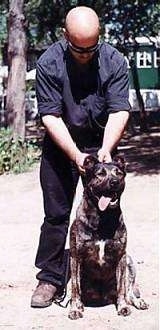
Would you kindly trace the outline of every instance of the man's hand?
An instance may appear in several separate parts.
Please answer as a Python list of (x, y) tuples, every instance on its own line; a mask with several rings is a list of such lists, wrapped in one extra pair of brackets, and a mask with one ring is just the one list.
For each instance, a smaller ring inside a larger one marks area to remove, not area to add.
[(63, 121), (61, 117), (56, 117), (51, 115), (47, 115), (42, 118), (43, 122), (43, 123), (52, 139), (64, 152), (69, 158), (71, 160), (75, 162), (78, 168), (81, 173), (84, 173), (85, 171), (83, 167), (84, 160), (88, 154), (84, 153), (83, 153), (78, 149), (69, 132), (67, 127)]
[(99, 162), (106, 162), (104, 163), (111, 162), (112, 160), (111, 155), (109, 151), (102, 147), (103, 148), (99, 149), (97, 155), (98, 153), (98, 158)]
[(84, 162), (85, 158), (89, 155), (87, 153), (83, 153), (79, 151), (77, 151), (75, 158), (75, 162), (81, 174), (82, 172), (82, 174), (86, 172), (85, 171), (83, 167)]
[(102, 146), (100, 150), (99, 148), (98, 155), (98, 157), (100, 162), (111, 162), (112, 160), (111, 155), (111, 151), (113, 151), (118, 144), (122, 136), (126, 126), (129, 117), (129, 113), (126, 111), (117, 111), (117, 112), (109, 114), (109, 116), (105, 129), (104, 133)]

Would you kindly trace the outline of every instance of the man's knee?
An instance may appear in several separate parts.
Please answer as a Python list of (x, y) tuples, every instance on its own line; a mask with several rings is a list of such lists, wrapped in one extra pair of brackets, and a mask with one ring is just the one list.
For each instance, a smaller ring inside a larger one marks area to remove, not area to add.
[(59, 225), (64, 224), (68, 225), (69, 223), (70, 214), (64, 214), (66, 215), (56, 216), (45, 216), (44, 221), (44, 223), (47, 223), (54, 226), (55, 225)]

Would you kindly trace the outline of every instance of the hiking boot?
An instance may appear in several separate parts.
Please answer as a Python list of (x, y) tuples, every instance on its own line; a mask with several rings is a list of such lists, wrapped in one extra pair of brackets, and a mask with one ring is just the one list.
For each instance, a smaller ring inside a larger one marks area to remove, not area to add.
[(54, 296), (57, 290), (55, 286), (50, 283), (43, 281), (39, 281), (39, 282), (32, 296), (31, 301), (31, 307), (33, 307), (42, 308), (47, 307), (51, 305), (54, 298)]

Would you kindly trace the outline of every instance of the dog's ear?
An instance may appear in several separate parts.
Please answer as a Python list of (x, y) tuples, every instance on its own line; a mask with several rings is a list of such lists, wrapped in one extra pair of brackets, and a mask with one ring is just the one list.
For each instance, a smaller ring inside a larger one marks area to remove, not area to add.
[(126, 169), (126, 163), (124, 157), (121, 155), (117, 155), (115, 156), (114, 156), (113, 161), (117, 166), (118, 164), (119, 169), (120, 168), (124, 173)]
[(96, 156), (92, 155), (88, 155), (85, 159), (83, 165), (84, 170), (85, 168), (86, 173), (92, 172), (93, 169), (96, 163), (97, 165), (98, 161), (98, 158)]

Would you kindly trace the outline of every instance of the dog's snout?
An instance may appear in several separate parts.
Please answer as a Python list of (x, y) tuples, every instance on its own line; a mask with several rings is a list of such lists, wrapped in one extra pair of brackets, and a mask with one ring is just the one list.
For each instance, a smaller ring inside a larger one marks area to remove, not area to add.
[(119, 179), (117, 178), (111, 178), (110, 183), (111, 186), (114, 187), (119, 184)]

